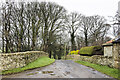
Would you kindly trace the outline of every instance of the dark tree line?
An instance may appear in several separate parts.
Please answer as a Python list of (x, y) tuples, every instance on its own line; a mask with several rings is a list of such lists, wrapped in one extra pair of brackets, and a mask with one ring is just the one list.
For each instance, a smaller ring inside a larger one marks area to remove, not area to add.
[(61, 45), (59, 42), (59, 44), (57, 43), (58, 39), (60, 36), (60, 32), (63, 27), (64, 23), (64, 20), (66, 15), (66, 11), (63, 7), (56, 4), (57, 3), (44, 2), (38, 3), (40, 2), (27, 2), (29, 3), (21, 2), (17, 3), (11, 2), (7, 2), (3, 4), (2, 3), (1, 12), (2, 18), (0, 19), (1, 21), (2, 45), (2, 52), (4, 53), (14, 52), (18, 52), (32, 50), (43, 50), (50, 53), (49, 57), (51, 57), (53, 51), (54, 56), (55, 54), (54, 59), (56, 55), (55, 52), (56, 50), (53, 49), (57, 49), (56, 46), (58, 44), (61, 49)]
[(18, 52), (34, 50), (42, 50), (49, 53), (49, 57), (51, 58), (52, 57), (60, 59), (62, 54), (60, 53), (68, 52), (69, 49), (73, 50), (78, 49), (83, 46), (98, 45), (100, 45), (106, 41), (106, 35), (109, 28), (110, 27), (106, 22), (105, 18), (98, 15), (92, 16), (85, 16), (81, 14), (74, 12), (68, 14), (65, 8), (55, 3), (49, 2), (18, 2), (20, 3), (12, 2), (7, 2), (2, 4), (1, 9), (0, 16), (1, 14), (0, 23), (0, 28), (2, 44), (2, 52), (5, 53), (14, 52)]

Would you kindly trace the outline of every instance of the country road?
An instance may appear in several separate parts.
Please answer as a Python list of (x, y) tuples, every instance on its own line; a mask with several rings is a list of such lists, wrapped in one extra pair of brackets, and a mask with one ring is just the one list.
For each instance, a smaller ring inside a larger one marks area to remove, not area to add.
[(51, 64), (51, 65), (44, 67), (31, 70), (29, 70), (16, 74), (8, 75), (2, 77), (4, 78), (110, 78), (110, 77), (95, 70), (91, 68), (81, 65), (70, 60), (56, 60), (55, 63)]

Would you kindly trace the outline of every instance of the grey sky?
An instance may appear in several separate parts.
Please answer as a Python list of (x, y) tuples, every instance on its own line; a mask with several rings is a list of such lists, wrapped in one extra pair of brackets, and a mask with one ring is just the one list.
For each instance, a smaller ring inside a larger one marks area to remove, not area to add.
[[(68, 12), (72, 12), (75, 11), (82, 14), (87, 15), (85, 16), (98, 15), (105, 16), (107, 18), (109, 16), (114, 16), (116, 13), (118, 9), (118, 3), (120, 0), (11, 0), (14, 1), (41, 1), (39, 2), (44, 1), (48, 1), (46, 2), (50, 1), (51, 2), (55, 2), (60, 5), (65, 7), (66, 10), (68, 10)], [(6, 1), (6, 0), (0, 0), (0, 3)], [(8, 1), (10, 0), (7, 0)]]
[(120, 0), (39, 0), (42, 1), (47, 1), (56, 2), (56, 3), (61, 5), (65, 7), (69, 12), (75, 11), (83, 14), (87, 16), (96, 15), (96, 14), (107, 17), (110, 16), (114, 16), (116, 13), (118, 9), (118, 3)]

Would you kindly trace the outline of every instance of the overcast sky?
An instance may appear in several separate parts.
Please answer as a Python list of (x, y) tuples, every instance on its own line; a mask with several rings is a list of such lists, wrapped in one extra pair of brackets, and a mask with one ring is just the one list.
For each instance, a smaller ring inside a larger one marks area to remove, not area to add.
[[(98, 15), (105, 16), (107, 18), (109, 16), (115, 16), (116, 13), (118, 9), (118, 3), (120, 0), (15, 0), (16, 1), (41, 1), (39, 2), (44, 1), (55, 2), (60, 5), (65, 7), (65, 9), (69, 12), (74, 12), (75, 11), (82, 14), (87, 15), (85, 16)], [(0, 0), (0, 3), (6, 1), (4, 0)], [(10, 0), (6, 0), (8, 1)], [(13, 0), (11, 0), (13, 1), (15, 1)]]
[(87, 16), (96, 15), (96, 14), (107, 17), (110, 16), (114, 16), (116, 13), (118, 9), (118, 3), (120, 0), (38, 0), (41, 1), (48, 1), (55, 2), (60, 5), (65, 7), (69, 12), (71, 12), (75, 11), (83, 14)]

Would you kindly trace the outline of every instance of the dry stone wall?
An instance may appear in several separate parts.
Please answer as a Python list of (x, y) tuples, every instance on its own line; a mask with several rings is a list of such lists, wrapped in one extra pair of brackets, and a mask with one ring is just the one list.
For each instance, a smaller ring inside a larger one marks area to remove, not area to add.
[(115, 68), (119, 68), (120, 70), (120, 43), (114, 43), (113, 46), (113, 52), (114, 64)]
[(76, 60), (85, 61), (96, 64), (105, 65), (110, 67), (114, 67), (114, 59), (111, 57), (105, 57), (101, 55), (96, 55), (89, 57), (91, 56), (87, 56), (73, 55), (69, 55), (68, 54), (67, 59), (71, 59)]
[(11, 53), (7, 53), (3, 54), (1, 52), (0, 57), (0, 63), (1, 67), (0, 65), (0, 70), (10, 70), (16, 68), (23, 67), (27, 65), (29, 63), (34, 61), (38, 58), (44, 56), (48, 56), (48, 54), (42, 51), (28, 51), (26, 52)]

